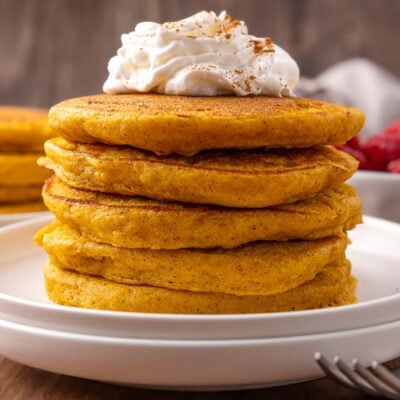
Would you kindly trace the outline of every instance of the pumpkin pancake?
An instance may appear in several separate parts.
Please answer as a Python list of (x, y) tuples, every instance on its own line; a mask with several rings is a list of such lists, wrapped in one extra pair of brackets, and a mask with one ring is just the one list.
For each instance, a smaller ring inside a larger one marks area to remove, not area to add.
[(4, 186), (0, 185), (0, 204), (5, 203), (13, 203), (24, 202), (41, 199), (42, 186)]
[(46, 205), (56, 216), (61, 221), (81, 232), (88, 238), (96, 242), (108, 243), (117, 247), (164, 249), (221, 247), (232, 248), (248, 242), (263, 240), (312, 239), (335, 235), (352, 228), (361, 221), (361, 202), (354, 189), (346, 184), (302, 201), (291, 204), (257, 209), (241, 209), (157, 201), (149, 199), (75, 189), (54, 176), (47, 180), (43, 190), (43, 197)]
[(64, 224), (55, 221), (36, 234), (35, 243), (43, 247), (50, 256), (53, 264), (59, 266), (66, 266), (74, 271), (89, 275), (97, 275), (116, 282), (138, 285), (148, 285), (173, 289), (229, 293), (239, 295), (264, 295), (284, 292), (300, 285), (312, 279), (328, 265), (343, 263), (345, 250), (348, 241), (345, 235), (329, 237), (312, 241), (256, 242), (232, 249), (191, 249), (169, 250), (129, 249), (88, 241), (83, 235)]
[(5, 186), (14, 187), (42, 185), (45, 179), (50, 175), (49, 171), (37, 164), (38, 154), (32, 153), (17, 153), (7, 154), (1, 151), (0, 156), (0, 185)]
[(102, 142), (107, 144), (128, 145), (162, 154), (176, 153), (186, 155), (192, 155), (202, 150), (212, 149), (276, 147), (283, 148), (344, 143), (359, 132), (364, 122), (364, 115), (362, 111), (311, 99), (282, 97), (282, 98), (261, 96), (247, 97), (223, 96), (209, 97), (172, 96), (146, 93), (148, 94), (97, 95), (66, 100), (52, 107), (49, 114), (49, 122), (56, 132), (68, 140), (86, 143)]
[(0, 106), (0, 148), (7, 151), (26, 150), (43, 152), (43, 143), (48, 139), (53, 136), (51, 129), (47, 122), (47, 117), (48, 111), (43, 109), (20, 107)]
[(354, 158), (329, 146), (323, 146), (301, 149), (206, 151), (190, 157), (172, 155), (168, 156), (157, 156), (149, 152), (129, 147), (70, 143), (60, 137), (46, 142), (45, 149), (47, 157), (40, 159), (40, 165), (53, 169), (57, 176), (74, 187), (92, 190), (130, 195), (139, 195), (162, 200), (174, 200), (183, 202), (213, 204), (231, 207), (256, 208), (293, 202), (307, 197), (328, 188), (337, 186), (345, 181), (356, 171), (358, 163)]
[(26, 213), (34, 212), (43, 211), (47, 210), (43, 202), (44, 201), (39, 200), (37, 201), (9, 204), (0, 204), (0, 214)]
[(163, 313), (198, 314), (221, 314), (273, 312), (312, 309), (349, 304), (356, 302), (355, 288), (357, 281), (350, 273), (350, 266), (349, 262), (336, 266), (327, 268), (312, 280), (296, 288), (286, 292), (267, 296), (258, 295), (240, 296), (219, 293), (182, 291), (150, 286), (132, 285), (117, 283), (101, 278), (61, 269), (49, 262), (45, 268), (45, 275), (46, 287), (49, 298), (54, 302), (60, 304), (85, 308), (120, 311)]

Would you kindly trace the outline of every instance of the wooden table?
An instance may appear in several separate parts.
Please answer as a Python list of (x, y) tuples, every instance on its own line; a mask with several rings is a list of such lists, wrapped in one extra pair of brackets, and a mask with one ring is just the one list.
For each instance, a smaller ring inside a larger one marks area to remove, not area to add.
[[(316, 399), (320, 400), (341, 399), (365, 399), (369, 398), (355, 391), (345, 388), (326, 378), (310, 382), (282, 387), (256, 390), (229, 392), (177, 392), (155, 391), (116, 386), (97, 382), (54, 374), (28, 367), (0, 357), (0, 400), (114, 400), (135, 399), (145, 400), (162, 399), (173, 400), (177, 399), (182, 400), (186, 399), (201, 400), (221, 399), (272, 400), (276, 399), (283, 400), (289, 399), (304, 400)], [(391, 363), (391, 368), (400, 365), (400, 360)]]

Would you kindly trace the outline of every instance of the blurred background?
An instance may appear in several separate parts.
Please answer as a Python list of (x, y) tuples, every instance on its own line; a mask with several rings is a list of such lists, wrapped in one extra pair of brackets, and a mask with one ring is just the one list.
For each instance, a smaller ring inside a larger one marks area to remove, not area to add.
[(65, 98), (100, 92), (107, 73), (106, 67), (108, 59), (115, 53), (120, 44), (120, 34), (133, 30), (136, 23), (143, 20), (170, 21), (183, 18), (203, 9), (219, 11), (226, 9), (233, 17), (246, 21), (252, 34), (272, 37), (275, 42), (287, 50), (298, 61), (303, 76), (313, 77), (337, 62), (356, 57), (363, 57), (375, 62), (400, 77), (399, 41), (400, 37), (400, 0), (212, 0), (208, 1), (190, 0), (0, 0), (0, 103), (47, 107)]

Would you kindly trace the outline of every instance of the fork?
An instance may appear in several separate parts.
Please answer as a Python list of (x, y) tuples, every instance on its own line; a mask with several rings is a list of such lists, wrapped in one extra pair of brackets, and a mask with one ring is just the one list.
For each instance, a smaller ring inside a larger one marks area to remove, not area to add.
[(397, 376), (384, 366), (379, 364), (375, 360), (372, 364), (370, 369), (364, 368), (355, 358), (352, 362), (351, 366), (339, 357), (334, 357), (334, 363), (329, 362), (321, 353), (317, 352), (314, 357), (321, 369), (330, 377), (342, 384), (353, 389), (359, 390), (368, 395), (378, 397), (385, 397), (391, 399), (400, 400), (400, 380)]

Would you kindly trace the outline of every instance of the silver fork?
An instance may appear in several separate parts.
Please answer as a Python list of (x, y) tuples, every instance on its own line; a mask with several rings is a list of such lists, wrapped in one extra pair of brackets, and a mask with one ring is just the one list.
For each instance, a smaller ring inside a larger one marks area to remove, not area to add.
[(400, 379), (388, 369), (374, 361), (370, 369), (364, 368), (355, 358), (352, 362), (351, 366), (338, 357), (334, 357), (333, 364), (326, 359), (321, 353), (315, 353), (314, 358), (323, 371), (330, 377), (342, 384), (353, 389), (359, 390), (370, 396), (383, 397), (396, 400), (400, 400)]

